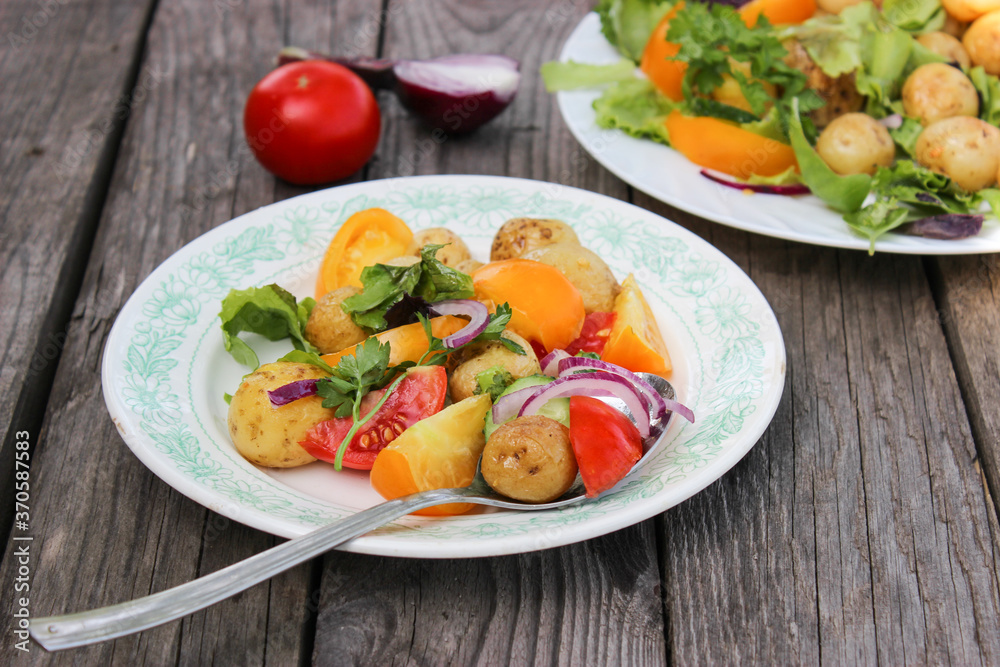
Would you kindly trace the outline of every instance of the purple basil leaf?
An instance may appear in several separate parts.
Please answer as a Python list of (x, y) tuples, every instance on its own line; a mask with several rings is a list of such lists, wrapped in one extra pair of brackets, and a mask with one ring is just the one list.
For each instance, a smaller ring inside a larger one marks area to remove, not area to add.
[(962, 214), (943, 214), (915, 220), (904, 228), (907, 234), (928, 238), (943, 240), (958, 240), (977, 235), (981, 229), (984, 218), (982, 215)]

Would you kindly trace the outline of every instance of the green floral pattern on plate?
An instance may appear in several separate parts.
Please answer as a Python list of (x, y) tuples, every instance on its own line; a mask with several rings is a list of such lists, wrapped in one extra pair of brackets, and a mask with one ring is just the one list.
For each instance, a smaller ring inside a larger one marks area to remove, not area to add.
[[(699, 418), (695, 425), (675, 424), (661, 453), (635, 477), (601, 499), (556, 511), (533, 513), (487, 513), (442, 520), (407, 519), (377, 531), (357, 551), (406, 553), (408, 541), (506, 543), (472, 550), (477, 554), (522, 551), (567, 543), (620, 527), (655, 514), (713, 481), (750, 448), (774, 412), (781, 389), (784, 369), (783, 346), (772, 312), (750, 280), (716, 250), (688, 232), (648, 212), (602, 196), (552, 184), (503, 178), (450, 176), (400, 179), (335, 188), (275, 204), (230, 222), (184, 248), (146, 280), (124, 309), (109, 340), (104, 372), (107, 401), (131, 448), (156, 472), (193, 498), (239, 521), (285, 535), (298, 534), (354, 511), (286, 486), (241, 459), (226, 438), (220, 438), (219, 398), (206, 393), (200, 373), (207, 359), (222, 349), (217, 318), (219, 300), (231, 289), (255, 284), (301, 282), (313, 276), (324, 248), (341, 223), (357, 211), (377, 205), (392, 211), (415, 229), (447, 225), (475, 247), (486, 248), (495, 231), (506, 219), (525, 215), (563, 219), (574, 226), (584, 244), (602, 255), (618, 276), (633, 272), (665, 327), (669, 325), (681, 349), (673, 349), (674, 362), (686, 369), (686, 385), (677, 389)], [(384, 548), (389, 541), (402, 551)]]

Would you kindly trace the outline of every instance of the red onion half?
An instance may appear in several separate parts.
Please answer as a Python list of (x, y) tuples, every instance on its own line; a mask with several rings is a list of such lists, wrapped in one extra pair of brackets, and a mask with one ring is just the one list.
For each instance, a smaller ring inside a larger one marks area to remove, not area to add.
[(276, 389), (268, 391), (268, 396), (273, 406), (278, 407), (285, 405), (301, 398), (316, 395), (317, 391), (317, 378), (294, 381)]
[(433, 304), (428, 308), (432, 314), (439, 315), (465, 316), (470, 318), (470, 322), (457, 332), (442, 339), (444, 346), (449, 349), (459, 347), (471, 341), (485, 330), (489, 322), (489, 311), (485, 305), (477, 301), (469, 299), (444, 300)]
[(623, 401), (635, 420), (641, 437), (645, 439), (650, 433), (650, 416), (645, 404), (641, 391), (621, 376), (601, 371), (559, 378), (550, 383), (540, 386), (528, 399), (520, 409), (518, 416), (532, 415), (551, 399), (583, 395), (595, 397), (610, 396)]
[(518, 415), (525, 402), (544, 385), (533, 385), (501, 396), (492, 407), (492, 417), (494, 424), (499, 425)]

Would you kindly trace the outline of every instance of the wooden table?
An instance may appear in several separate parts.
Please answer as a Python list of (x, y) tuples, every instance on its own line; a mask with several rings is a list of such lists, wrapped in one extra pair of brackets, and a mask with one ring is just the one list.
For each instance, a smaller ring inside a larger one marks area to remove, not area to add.
[[(537, 74), (589, 8), (586, 1), (388, 0), (325, 2), (247, 0), (5, 0), (0, 6), (5, 37), (0, 48), (0, 320), (3, 531), (34, 539), (8, 542), (0, 574), (0, 663), (165, 664), (718, 663), (1000, 664), (1000, 539), (995, 502), (1000, 492), (1000, 261), (996, 255), (938, 259), (842, 251), (755, 236), (690, 216), (633, 191), (591, 160), (569, 134)], [(455, 52), (501, 52), (520, 58), (525, 78), (516, 102), (502, 117), (471, 136), (423, 151), (430, 133), (384, 97), (384, 130), (376, 156), (355, 180), (433, 173), (488, 173), (547, 180), (594, 190), (649, 208), (695, 231), (726, 253), (756, 281), (776, 311), (789, 353), (784, 395), (772, 425), (742, 463), (698, 496), (640, 525), (580, 544), (517, 556), (463, 560), (407, 560), (333, 552), (201, 613), (140, 635), (62, 654), (18, 650), (15, 612), (25, 594), (33, 617), (97, 607), (165, 589), (257, 553), (281, 541), (213, 514), (161, 482), (124, 446), (104, 408), (98, 371), (103, 345), (117, 312), (139, 282), (177, 248), (233, 216), (305, 191), (276, 181), (246, 151), (240, 121), (244, 98), (285, 43), (341, 54), (425, 57)], [(18, 440), (31, 442), (29, 530), (16, 530), (13, 483)], [(29, 544), (30, 592), (15, 592), (24, 545)]]

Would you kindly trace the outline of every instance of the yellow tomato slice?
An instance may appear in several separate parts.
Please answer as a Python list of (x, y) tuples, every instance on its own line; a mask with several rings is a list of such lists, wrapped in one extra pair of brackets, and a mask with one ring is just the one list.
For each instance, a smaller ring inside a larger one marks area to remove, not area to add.
[[(478, 461), (485, 445), (483, 425), (486, 414), (493, 405), (488, 395), (483, 394), (465, 399), (409, 427), (379, 453), (372, 468), (370, 480), (374, 489), (388, 500), (425, 490), (466, 486), (473, 481)], [(454, 503), (420, 510), (416, 514), (435, 515), (461, 514), (474, 506), (467, 503)]]
[(477, 300), (498, 305), (507, 302), (513, 313), (508, 328), (526, 339), (538, 343), (548, 351), (565, 347), (579, 335), (585, 316), (583, 301), (578, 289), (555, 267), (528, 259), (507, 259), (483, 265), (473, 273), (473, 285)]
[(683, 100), (682, 83), (687, 67), (686, 63), (669, 59), (678, 54), (681, 45), (665, 41), (669, 27), (670, 21), (685, 4), (681, 1), (665, 15), (651, 35), (643, 51), (640, 62), (640, 68), (660, 91), (672, 100), (677, 101)]
[(672, 372), (671, 361), (655, 318), (634, 277), (630, 274), (622, 284), (622, 290), (615, 300), (614, 312), (616, 316), (609, 339), (601, 356), (602, 360), (616, 364), (634, 372), (647, 372), (666, 377)]
[(404, 255), (413, 236), (412, 231), (400, 218), (381, 208), (372, 208), (355, 213), (345, 221), (327, 248), (317, 282), (315, 297), (319, 298), (329, 291), (348, 285), (363, 287), (359, 277), (365, 267)]
[[(422, 325), (418, 323), (413, 323), (384, 331), (374, 336), (379, 342), (390, 344), (390, 365), (396, 365), (405, 361), (418, 362), (429, 347), (429, 343)], [(469, 322), (460, 318), (448, 315), (430, 319), (432, 334), (439, 339), (457, 332)], [(343, 356), (354, 355), (357, 348), (363, 342), (340, 351), (320, 356), (326, 363), (335, 367)]]

